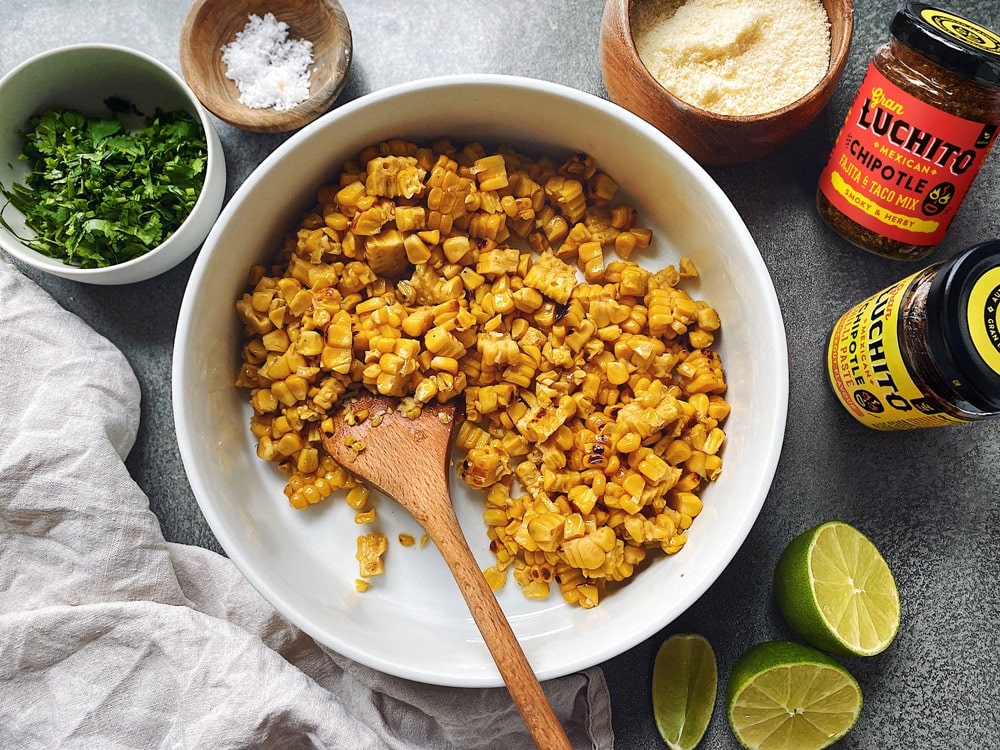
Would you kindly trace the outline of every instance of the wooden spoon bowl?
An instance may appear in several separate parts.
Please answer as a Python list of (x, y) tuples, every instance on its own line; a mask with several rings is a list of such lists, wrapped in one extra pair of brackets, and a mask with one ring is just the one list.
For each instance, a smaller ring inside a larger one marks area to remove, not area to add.
[(831, 56), (828, 72), (809, 93), (785, 107), (764, 114), (748, 116), (732, 116), (713, 113), (689, 104), (676, 97), (651, 74), (639, 56), (631, 31), (630, 12), (633, 0), (607, 0), (603, 13), (599, 41), (599, 57), (603, 79), (610, 99), (641, 117), (668, 136), (703, 165), (728, 165), (753, 161), (774, 152), (797, 135), (813, 121), (832, 96), (841, 78), (847, 59), (853, 32), (852, 0), (822, 0), (830, 22)]
[[(180, 36), (180, 60), (183, 76), (202, 104), (220, 119), (242, 129), (257, 132), (284, 132), (302, 127), (329, 110), (345, 86), (352, 58), (352, 34), (346, 14), (337, 0), (195, 0), (185, 18)], [(226, 77), (226, 67), (222, 60), (222, 47), (230, 43), (247, 24), (251, 14), (262, 17), (271, 12), (278, 21), (289, 25), (289, 39), (305, 39), (312, 42), (314, 64), (310, 70), (310, 97), (287, 111), (278, 111), (273, 108), (253, 109), (239, 102), (240, 92), (235, 82)]]
[[(451, 571), (488, 648), (535, 743), (540, 750), (569, 750), (571, 745), (543, 691), (513, 631), (467, 543), (452, 504), (449, 488), (449, 457), (457, 417), (454, 403), (425, 405), (419, 416), (412, 419), (399, 413), (397, 400), (361, 391), (356, 397), (345, 399), (330, 416), (332, 432), (322, 435), (323, 448), (346, 470), (374, 486), (400, 503), (430, 536)], [(348, 418), (348, 413), (368, 415), (363, 419)]]

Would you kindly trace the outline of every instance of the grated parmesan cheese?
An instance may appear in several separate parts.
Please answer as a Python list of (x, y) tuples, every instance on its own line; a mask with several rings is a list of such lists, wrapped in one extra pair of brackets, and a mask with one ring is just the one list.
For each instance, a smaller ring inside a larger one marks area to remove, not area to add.
[(766, 113), (790, 104), (805, 95), (823, 78), (829, 67), (831, 42), (828, 17), (820, 0), (643, 0), (633, 4), (630, 18), (633, 36), (639, 56), (652, 75), (675, 96), (699, 108), (723, 115), (749, 115)]
[(308, 98), (310, 68), (313, 64), (312, 42), (300, 39), (288, 39), (288, 24), (277, 21), (273, 13), (267, 13), (262, 17), (252, 14), (243, 30), (237, 33), (233, 41), (222, 47), (222, 59), (227, 68), (227, 77), (235, 82), (240, 91), (239, 101), (245, 106), (256, 109), (272, 107), (278, 111), (289, 110)]

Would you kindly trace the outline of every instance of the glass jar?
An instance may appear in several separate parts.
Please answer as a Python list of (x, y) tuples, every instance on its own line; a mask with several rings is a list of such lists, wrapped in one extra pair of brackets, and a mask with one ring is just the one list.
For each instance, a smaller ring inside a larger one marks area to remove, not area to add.
[(872, 296), (848, 310), (833, 327), (828, 348), (828, 376), (838, 400), (861, 423), (878, 430), (895, 430), (970, 422), (1000, 415), (1000, 240), (979, 244), (950, 260), (933, 264)]
[(825, 222), (847, 240), (861, 248), (889, 258), (908, 260), (924, 258), (942, 239), (994, 142), (1000, 120), (1000, 35), (952, 13), (920, 3), (907, 3), (898, 10), (890, 24), (891, 40), (877, 50), (840, 131), (817, 187), (817, 209)]

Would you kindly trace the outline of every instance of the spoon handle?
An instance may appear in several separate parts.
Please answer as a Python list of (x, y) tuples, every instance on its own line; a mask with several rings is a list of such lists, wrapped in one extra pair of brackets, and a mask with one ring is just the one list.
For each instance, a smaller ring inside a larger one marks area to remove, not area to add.
[(479, 567), (462, 532), (453, 508), (450, 497), (446, 496), (439, 501), (427, 504), (434, 507), (438, 516), (435, 523), (427, 523), (427, 530), (452, 572), (486, 644), (537, 747), (541, 750), (570, 749), (572, 746), (541, 687), (495, 595)]

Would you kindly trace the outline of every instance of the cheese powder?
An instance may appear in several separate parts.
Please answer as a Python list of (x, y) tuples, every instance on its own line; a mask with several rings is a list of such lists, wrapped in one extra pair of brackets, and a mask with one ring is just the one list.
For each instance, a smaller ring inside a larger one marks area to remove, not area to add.
[(636, 0), (631, 11), (632, 33), (640, 58), (653, 76), (676, 97), (707, 111), (725, 115), (749, 115), (766, 113), (788, 105), (805, 95), (823, 78), (829, 67), (831, 46), (828, 16), (820, 0)]

